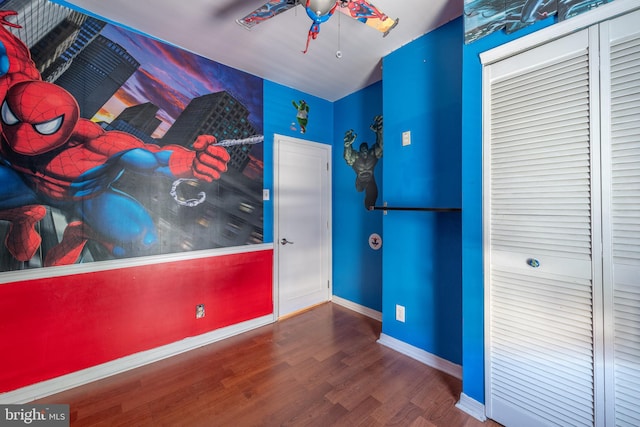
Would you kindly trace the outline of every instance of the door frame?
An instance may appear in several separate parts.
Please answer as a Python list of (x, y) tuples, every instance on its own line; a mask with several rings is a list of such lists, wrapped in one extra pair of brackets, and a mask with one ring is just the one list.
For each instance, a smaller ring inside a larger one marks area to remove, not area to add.
[(279, 296), (279, 261), (280, 251), (279, 220), (280, 200), (279, 187), (280, 171), (279, 152), (281, 141), (297, 144), (310, 148), (326, 152), (327, 156), (328, 168), (327, 181), (326, 183), (328, 191), (324, 208), (327, 221), (327, 243), (324, 249), (327, 261), (327, 279), (329, 283), (327, 301), (331, 301), (333, 293), (332, 266), (333, 265), (332, 258), (332, 146), (330, 145), (279, 134), (274, 134), (273, 147), (273, 246), (274, 250), (273, 255), (273, 310), (274, 322), (280, 318)]

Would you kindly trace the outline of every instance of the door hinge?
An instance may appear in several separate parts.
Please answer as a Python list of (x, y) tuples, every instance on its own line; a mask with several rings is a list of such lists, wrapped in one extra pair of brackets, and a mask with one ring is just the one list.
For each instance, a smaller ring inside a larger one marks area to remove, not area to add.
[(327, 283), (327, 287), (329, 290), (330, 286), (330, 282), (328, 279)]

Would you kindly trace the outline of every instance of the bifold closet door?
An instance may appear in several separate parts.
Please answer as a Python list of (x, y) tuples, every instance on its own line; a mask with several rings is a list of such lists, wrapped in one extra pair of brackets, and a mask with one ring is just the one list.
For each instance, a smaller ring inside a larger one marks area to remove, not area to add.
[(599, 274), (591, 259), (594, 246), (599, 244), (599, 221), (594, 221), (592, 186), (599, 180), (599, 160), (593, 140), (596, 132), (590, 122), (592, 104), (598, 101), (598, 93), (594, 89), (593, 61), (598, 59), (590, 55), (589, 43), (594, 37), (593, 31), (585, 30), (485, 67), (484, 190), (485, 251), (486, 315), (486, 410), (489, 417), (508, 426), (592, 426), (597, 418), (594, 372), (596, 353), (594, 323), (595, 310), (594, 289)]
[(603, 207), (604, 265), (605, 289), (605, 317), (607, 401), (612, 403), (607, 406), (607, 426), (640, 426), (640, 25), (640, 11), (601, 24), (601, 33), (603, 132), (603, 183)]

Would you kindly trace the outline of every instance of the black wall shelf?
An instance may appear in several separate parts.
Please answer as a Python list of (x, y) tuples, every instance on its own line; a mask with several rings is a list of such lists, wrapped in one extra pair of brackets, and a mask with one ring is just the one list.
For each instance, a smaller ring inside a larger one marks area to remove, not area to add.
[(462, 208), (450, 208), (428, 207), (403, 207), (381, 206), (370, 206), (369, 210), (395, 211), (419, 211), (442, 212), (461, 212)]

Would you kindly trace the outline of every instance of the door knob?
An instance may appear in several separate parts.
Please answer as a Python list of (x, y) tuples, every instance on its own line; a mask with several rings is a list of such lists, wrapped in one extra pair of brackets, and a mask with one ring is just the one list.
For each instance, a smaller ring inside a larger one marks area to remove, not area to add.
[(288, 244), (292, 244), (295, 242), (289, 241), (285, 238), (282, 238), (281, 240), (281, 244), (284, 245)]

